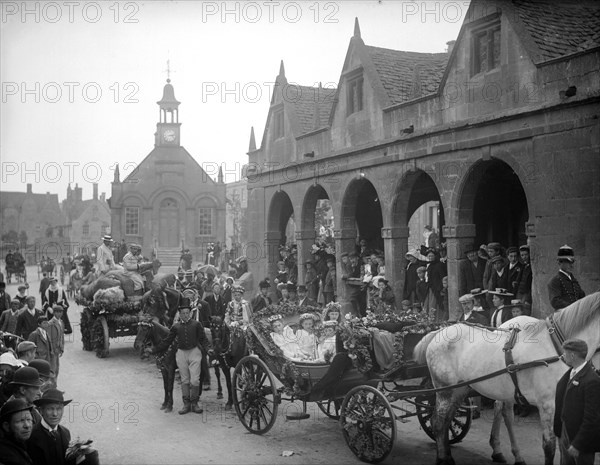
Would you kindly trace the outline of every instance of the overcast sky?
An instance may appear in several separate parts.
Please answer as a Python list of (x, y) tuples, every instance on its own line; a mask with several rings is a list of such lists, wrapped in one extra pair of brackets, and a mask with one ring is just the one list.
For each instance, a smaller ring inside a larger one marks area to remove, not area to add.
[(250, 127), (254, 126), (259, 145), (268, 111), (271, 89), (283, 58), (288, 82), (309, 85), (337, 86), (349, 41), (353, 33), (355, 16), (359, 18), (363, 41), (369, 45), (408, 51), (444, 52), (448, 41), (456, 38), (469, 2), (414, 2), (369, 0), (332, 2), (202, 2), (198, 1), (104, 2), (1, 2), (0, 73), (2, 88), (0, 151), (2, 166), (2, 190), (25, 191), (27, 182), (34, 183), (34, 192), (52, 192), (64, 199), (68, 182), (84, 187), (83, 198), (91, 197), (94, 180), (109, 197), (115, 163), (120, 163), (122, 180), (153, 148), (158, 109), (156, 102), (161, 99), (168, 59), (172, 70), (171, 77), (180, 106), (181, 144), (210, 172), (215, 162), (224, 163), (228, 182), (235, 180), (247, 158)]

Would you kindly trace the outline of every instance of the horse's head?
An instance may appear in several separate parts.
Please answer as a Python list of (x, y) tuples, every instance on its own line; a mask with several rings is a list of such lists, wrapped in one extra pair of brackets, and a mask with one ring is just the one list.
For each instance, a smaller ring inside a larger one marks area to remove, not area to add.
[(147, 314), (141, 314), (139, 317), (137, 334), (134, 343), (134, 350), (142, 350), (150, 341), (154, 327), (154, 322), (152, 316)]

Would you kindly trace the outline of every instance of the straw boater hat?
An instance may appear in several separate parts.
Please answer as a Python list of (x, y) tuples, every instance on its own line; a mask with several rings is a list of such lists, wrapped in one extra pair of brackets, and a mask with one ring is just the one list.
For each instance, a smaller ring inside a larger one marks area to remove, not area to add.
[(478, 288), (471, 290), (470, 293), (473, 297), (479, 297), (484, 295), (489, 291), (479, 288)]
[(102, 240), (106, 242), (113, 242), (112, 236), (109, 234), (107, 234), (103, 236)]
[(557, 258), (560, 261), (564, 261), (562, 260), (568, 261), (573, 264), (575, 260), (574, 250), (568, 245), (564, 245), (560, 247), (558, 251)]
[(473, 301), (474, 297), (472, 294), (468, 293), (460, 297), (459, 300), (460, 303), (464, 303), (466, 302)]
[(501, 297), (513, 297), (513, 294), (508, 292), (507, 289), (501, 288), (497, 288), (494, 290), (489, 290), (488, 293), (490, 294), (497, 295)]

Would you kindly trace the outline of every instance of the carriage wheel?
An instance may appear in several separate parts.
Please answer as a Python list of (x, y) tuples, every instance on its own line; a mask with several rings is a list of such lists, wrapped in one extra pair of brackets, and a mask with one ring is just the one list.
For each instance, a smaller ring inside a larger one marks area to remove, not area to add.
[[(467, 434), (471, 426), (472, 420), (472, 411), (473, 403), (471, 398), (466, 398), (461, 405), (456, 410), (449, 427), (449, 440), (450, 444), (455, 444), (461, 442)], [(436, 397), (434, 393), (433, 395), (419, 396), (415, 398), (416, 410), (418, 420), (425, 433), (432, 439), (436, 440), (433, 429), (432, 420), (436, 405)], [(428, 378), (424, 384), (427, 387), (432, 387), (431, 382)]]
[(342, 399), (327, 399), (329, 400), (316, 401), (317, 405), (322, 412), (329, 418), (336, 420), (339, 420), (340, 416), (340, 412), (342, 401)]
[(99, 319), (102, 328), (102, 332), (103, 340), (99, 342), (101, 342), (101, 350), (97, 351), (96, 355), (100, 358), (104, 358), (108, 357), (109, 353), (109, 335), (108, 324), (104, 316), (100, 316)]
[(349, 448), (360, 460), (370, 463), (377, 463), (383, 461), (391, 452), (396, 434), (396, 426), (395, 415), (391, 405), (385, 396), (378, 390), (370, 386), (357, 386), (348, 393), (344, 399), (340, 414), (340, 422), (345, 440)]
[(91, 311), (86, 306), (83, 310), (81, 316), (80, 325), (82, 345), (83, 345), (83, 350), (88, 351), (92, 351), (93, 349), (91, 332), (92, 322), (92, 318)]
[(254, 356), (245, 356), (237, 365), (234, 371), (232, 382), (233, 388), (233, 402), (238, 417), (246, 429), (253, 434), (263, 434), (269, 431), (275, 423), (280, 399), (276, 388), (275, 379), (264, 362)]

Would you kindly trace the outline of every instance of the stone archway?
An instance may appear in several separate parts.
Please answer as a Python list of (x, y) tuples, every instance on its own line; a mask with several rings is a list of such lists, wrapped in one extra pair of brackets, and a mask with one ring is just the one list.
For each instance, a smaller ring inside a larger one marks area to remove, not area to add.
[(444, 206), (437, 186), (434, 181), (425, 171), (417, 169), (406, 173), (397, 186), (394, 198), (391, 223), (393, 227), (385, 230), (386, 246), (386, 276), (392, 284), (396, 292), (398, 301), (405, 297), (405, 274), (406, 270), (405, 255), (409, 249), (419, 248), (424, 243), (423, 232), (425, 225), (430, 225), (436, 229), (439, 236), (439, 243), (443, 242), (443, 235), (442, 231), (445, 224), (445, 217)]
[(279, 260), (279, 247), (295, 239), (294, 236), (288, 237), (289, 230), (288, 226), (291, 220), (293, 222), (294, 210), (293, 205), (289, 196), (285, 191), (278, 191), (273, 196), (270, 203), (267, 220), (267, 228), (265, 241), (267, 261), (267, 274), (273, 278), (276, 274), (277, 268), (277, 263)]
[(486, 244), (493, 241), (500, 242), (504, 247), (517, 246), (526, 243), (525, 225), (529, 217), (528, 201), (522, 184), (516, 172), (506, 163), (498, 159), (477, 162), (471, 169), (464, 181), (458, 204), (458, 214), (459, 224), (475, 224), (474, 244)]
[[(379, 196), (373, 184), (365, 178), (361, 177), (360, 179), (355, 179), (351, 181), (346, 190), (342, 203), (341, 228), (343, 231), (343, 238), (350, 239), (353, 235), (356, 243), (359, 239), (365, 239), (367, 242), (367, 248), (374, 249), (383, 250), (384, 246), (381, 232), (383, 225), (383, 219)], [(350, 244), (345, 244), (344, 251), (352, 251)]]

